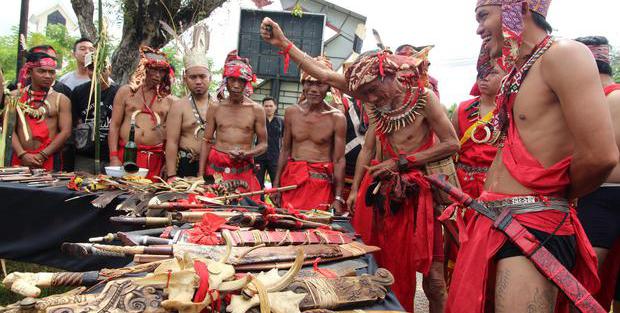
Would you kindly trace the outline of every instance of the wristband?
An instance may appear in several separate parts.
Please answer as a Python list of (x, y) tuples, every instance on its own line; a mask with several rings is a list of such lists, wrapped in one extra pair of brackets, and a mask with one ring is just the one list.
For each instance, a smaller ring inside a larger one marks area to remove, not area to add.
[(109, 153), (109, 157), (111, 158), (113, 157), (117, 157), (119, 156), (118, 151), (110, 151)]
[(19, 154), (17, 155), (20, 160), (25, 154), (26, 156), (27, 152), (28, 151), (23, 150), (25, 151), (23, 151)]
[(346, 205), (346, 201), (340, 196), (335, 196), (334, 199), (335, 200), (339, 202), (344, 205), (345, 203)]
[(286, 74), (288, 70), (290, 61), (290, 56), (289, 52), (293, 45), (293, 43), (289, 41), (289, 43), (285, 49), (281, 51), (278, 52), (279, 55), (283, 55), (284, 59), (284, 73)]
[(46, 154), (43, 150), (39, 152), (39, 156), (40, 155), (45, 159), (43, 160), (47, 160), (49, 157), (47, 153)]

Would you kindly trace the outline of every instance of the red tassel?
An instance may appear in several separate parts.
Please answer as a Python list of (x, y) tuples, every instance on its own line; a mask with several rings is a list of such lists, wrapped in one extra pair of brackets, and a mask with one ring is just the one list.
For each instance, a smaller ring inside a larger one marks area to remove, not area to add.
[(285, 49), (281, 51), (278, 52), (279, 55), (283, 55), (284, 57), (284, 73), (287, 73), (288, 71), (290, 60), (290, 56), (289, 52), (293, 45), (292, 42), (289, 42), (289, 43)]
[(377, 57), (378, 55), (379, 65), (379, 72), (381, 77), (385, 77), (384, 66), (384, 60), (386, 57), (386, 55), (382, 52), (378, 52)]

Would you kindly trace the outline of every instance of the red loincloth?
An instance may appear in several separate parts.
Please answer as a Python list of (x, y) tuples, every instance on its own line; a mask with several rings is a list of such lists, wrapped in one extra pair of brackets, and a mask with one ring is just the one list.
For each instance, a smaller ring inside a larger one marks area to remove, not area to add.
[[(136, 162), (139, 168), (147, 168), (148, 170), (147, 178), (151, 179), (155, 176), (160, 176), (163, 167), (165, 162), (164, 151), (164, 147), (163, 142), (162, 144), (152, 145), (146, 145), (138, 144), (137, 152), (137, 158)], [(125, 144), (123, 140), (119, 140), (119, 144), (118, 155), (120, 161), (123, 162), (124, 148)]]
[[(610, 250), (598, 273), (605, 274), (600, 276), (601, 282), (601, 287), (597, 293), (593, 295), (599, 303), (608, 311), (611, 309), (611, 305), (613, 301), (618, 275), (620, 271), (620, 239), (618, 239)], [(615, 91), (620, 91), (620, 84), (613, 84), (603, 88), (606, 96)]]
[[(461, 230), (461, 246), (459, 251), (448, 298), (446, 312), (485, 312), (485, 306), (493, 302), (486, 299), (488, 287), (493, 291), (495, 286), (489, 283), (490, 273), (492, 278), (495, 273), (492, 259), (507, 239), (506, 235), (493, 228), (493, 221), (483, 216), (475, 215), (465, 228)], [(546, 169), (527, 150), (519, 135), (512, 117), (512, 107), (517, 94), (512, 94), (508, 100), (507, 107), (510, 117), (508, 133), (502, 151), (502, 161), (509, 172), (516, 181), (533, 191), (535, 196), (543, 197), (547, 196), (564, 197), (570, 183), (569, 172), (571, 155)], [(599, 284), (596, 267), (596, 256), (573, 208), (571, 208), (569, 219), (557, 230), (556, 235), (576, 235), (576, 264), (571, 272), (589, 292), (597, 291)], [(566, 214), (550, 210), (540, 212), (515, 215), (513, 217), (524, 226), (552, 234), (556, 228), (563, 220)], [(569, 301), (560, 291), (555, 312), (568, 312)], [(479, 200), (491, 201), (519, 195), (503, 195), (484, 192)]]
[[(427, 275), (433, 260), (433, 255), (437, 255), (439, 261), (444, 261), (440, 251), (442, 243), (438, 243), (439, 249), (435, 249), (436, 237), (435, 219), (433, 211), (433, 199), (432, 192), (421, 171), (415, 168), (406, 173), (401, 173), (402, 179), (415, 182), (419, 188), (417, 196), (407, 197), (395, 213), (391, 212), (389, 200), (386, 198), (384, 205), (385, 210), (381, 213), (378, 209), (366, 205), (366, 194), (372, 179), (367, 173), (364, 177), (359, 189), (356, 202), (355, 214), (352, 220), (352, 224), (357, 233), (359, 233), (366, 244), (379, 246), (382, 250), (374, 254), (380, 267), (386, 268), (394, 275), (395, 281), (391, 288), (400, 302), (407, 311), (413, 312), (413, 302), (416, 285), (416, 271)], [(416, 152), (428, 149), (434, 142), (434, 135), (429, 133), (429, 139), (426, 144), (416, 150)], [(370, 165), (377, 165), (379, 161), (373, 160)]]
[[(45, 119), (41, 120), (33, 118), (26, 114), (25, 119), (33, 137), (31, 138), (41, 143), (38, 148), (33, 150), (23, 149), (28, 153), (37, 154), (49, 146), (52, 140), (50, 137), (50, 133)], [(42, 168), (48, 171), (54, 170), (54, 161), (56, 153), (54, 153), (47, 158), (42, 164)], [(21, 166), (21, 161), (16, 154), (13, 154), (11, 165), (14, 166)]]
[[(243, 190), (243, 188), (239, 188), (241, 192), (249, 192), (262, 190), (254, 172), (254, 162), (252, 157), (244, 161), (236, 161), (232, 160), (228, 153), (219, 151), (212, 147), (209, 154), (207, 166), (205, 170), (205, 175), (212, 175), (216, 174), (221, 175), (222, 180), (241, 180), (247, 182), (248, 186), (248, 190)], [(251, 199), (260, 199), (260, 196), (256, 196)]]
[(296, 161), (291, 159), (287, 163), (280, 177), (280, 186), (298, 185), (296, 189), (286, 191), (282, 193), (282, 206), (286, 208), (290, 206), (297, 210), (309, 210), (314, 209), (327, 210), (334, 200), (333, 187), (333, 162), (316, 162)]

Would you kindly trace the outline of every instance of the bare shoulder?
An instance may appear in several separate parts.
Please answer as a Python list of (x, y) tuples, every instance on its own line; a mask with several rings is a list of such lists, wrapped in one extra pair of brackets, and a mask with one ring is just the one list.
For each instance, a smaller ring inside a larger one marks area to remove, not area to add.
[(567, 39), (557, 39), (544, 55), (541, 60), (541, 64), (544, 70), (550, 70), (577, 67), (584, 65), (593, 64), (594, 62), (591, 51), (583, 44), (573, 40)]
[(345, 120), (345, 116), (343, 112), (340, 110), (336, 108), (332, 107), (328, 105), (329, 110), (324, 113), (327, 114), (333, 119), (336, 121), (341, 120)]
[(56, 100), (56, 97), (58, 97), (58, 101), (60, 101), (60, 103), (70, 103), (70, 99), (65, 95), (52, 89), (51, 88), (49, 93), (48, 100), (48, 101), (52, 102), (52, 99)]
[(124, 94), (133, 93), (134, 91), (131, 87), (130, 85), (126, 84), (127, 85), (123, 85), (118, 89), (117, 94)]
[(291, 105), (286, 108), (284, 114), (285, 117), (292, 116), (300, 112), (300, 107), (297, 105)]
[(167, 95), (165, 99), (168, 104), (171, 104), (181, 99), (173, 95)]

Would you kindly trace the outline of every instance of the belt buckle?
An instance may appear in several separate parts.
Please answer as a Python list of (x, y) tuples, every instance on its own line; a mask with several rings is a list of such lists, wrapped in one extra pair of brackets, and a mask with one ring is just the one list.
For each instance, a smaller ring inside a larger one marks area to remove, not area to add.
[(522, 197), (516, 197), (511, 199), (512, 205), (519, 205), (535, 203), (536, 202), (536, 198), (532, 196), (524, 196)]

